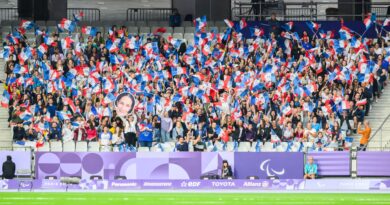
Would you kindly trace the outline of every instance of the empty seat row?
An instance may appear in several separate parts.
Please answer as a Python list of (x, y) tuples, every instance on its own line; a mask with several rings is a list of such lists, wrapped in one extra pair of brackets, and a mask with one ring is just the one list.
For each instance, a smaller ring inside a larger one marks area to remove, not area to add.
[[(121, 26), (123, 25), (128, 27), (133, 26), (143, 27), (146, 26), (152, 27), (154, 26), (165, 27), (169, 27), (169, 22), (167, 21), (95, 21), (91, 22), (87, 21), (82, 21), (77, 23), (82, 26), (84, 25), (89, 26), (101, 26), (105, 27), (114, 25)], [(225, 22), (223, 21), (209, 21), (208, 19), (207, 23), (207, 27), (219, 27), (226, 26)], [(40, 26), (55, 26), (60, 22), (58, 21), (36, 21), (35, 23)], [(19, 25), (20, 21), (1, 21), (1, 26), (15, 26), (15, 27)], [(182, 21), (181, 27), (190, 27), (194, 26), (194, 23), (190, 21)]]

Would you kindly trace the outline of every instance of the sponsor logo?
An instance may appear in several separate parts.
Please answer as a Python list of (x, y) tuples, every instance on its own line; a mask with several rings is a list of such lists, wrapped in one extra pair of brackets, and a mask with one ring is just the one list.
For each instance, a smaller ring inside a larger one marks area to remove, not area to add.
[(212, 182), (212, 186), (215, 187), (234, 187), (236, 186), (234, 182), (228, 181), (230, 182)]
[(31, 187), (31, 183), (29, 182), (20, 182), (20, 187), (23, 188)]
[(145, 187), (168, 187), (172, 186), (172, 183), (170, 182), (144, 182), (143, 185)]
[(111, 187), (136, 187), (137, 185), (137, 183), (135, 182), (111, 182)]
[(271, 159), (266, 159), (268, 160), (265, 160), (261, 163), (260, 168), (261, 171), (265, 171), (268, 177), (269, 176), (276, 176), (276, 175), (280, 176), (285, 174), (285, 170), (284, 167), (281, 171), (277, 171), (270, 167), (270, 163)]
[(191, 182), (184, 181), (179, 185), (182, 187), (193, 187), (191, 188), (196, 187), (200, 187), (201, 183), (202, 182), (193, 182), (189, 181)]

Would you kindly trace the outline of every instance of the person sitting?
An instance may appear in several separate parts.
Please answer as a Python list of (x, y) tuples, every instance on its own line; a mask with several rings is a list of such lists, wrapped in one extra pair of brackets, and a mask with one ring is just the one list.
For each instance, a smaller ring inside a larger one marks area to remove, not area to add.
[(26, 140), (26, 132), (23, 126), (23, 124), (20, 120), (15, 127), (13, 129), (13, 140), (15, 141), (19, 141)]
[(314, 162), (313, 157), (308, 157), (308, 162), (305, 166), (304, 175), (304, 179), (315, 179), (317, 175), (317, 164), (313, 163)]
[(233, 177), (233, 175), (231, 167), (229, 164), (227, 160), (223, 160), (222, 170), (221, 177), (223, 179), (227, 179), (231, 177)]
[(176, 145), (176, 150), (178, 151), (185, 152), (189, 151), (188, 144), (188, 140), (185, 140), (183, 136), (178, 136), (178, 143)]

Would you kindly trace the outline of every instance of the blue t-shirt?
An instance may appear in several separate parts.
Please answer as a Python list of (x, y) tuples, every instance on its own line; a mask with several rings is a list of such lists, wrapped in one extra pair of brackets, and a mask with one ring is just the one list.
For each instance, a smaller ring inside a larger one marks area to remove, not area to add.
[(317, 164), (311, 164), (307, 163), (305, 166), (305, 174), (317, 174)]
[[(140, 141), (144, 141), (149, 142), (153, 141), (153, 133), (154, 132), (146, 130), (141, 132), (140, 131), (139, 140)], [(152, 123), (151, 125), (150, 123), (145, 126), (145, 127), (150, 129), (151, 130), (152, 130)]]

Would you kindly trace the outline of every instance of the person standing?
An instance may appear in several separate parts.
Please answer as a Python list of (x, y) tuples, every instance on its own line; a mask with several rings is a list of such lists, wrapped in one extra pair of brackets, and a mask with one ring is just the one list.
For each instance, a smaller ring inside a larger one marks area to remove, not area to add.
[(3, 163), (2, 170), (2, 174), (3, 172), (2, 177), (4, 179), (13, 179), (15, 176), (15, 167), (16, 167), (14, 162), (12, 161), (12, 157), (8, 155), (7, 158), (7, 160)]
[(362, 136), (362, 138), (360, 140), (360, 145), (359, 150), (361, 151), (365, 151), (370, 137), (371, 132), (371, 128), (370, 128), (368, 120), (364, 120), (364, 130), (361, 129), (361, 123), (358, 124), (358, 134), (361, 134)]

